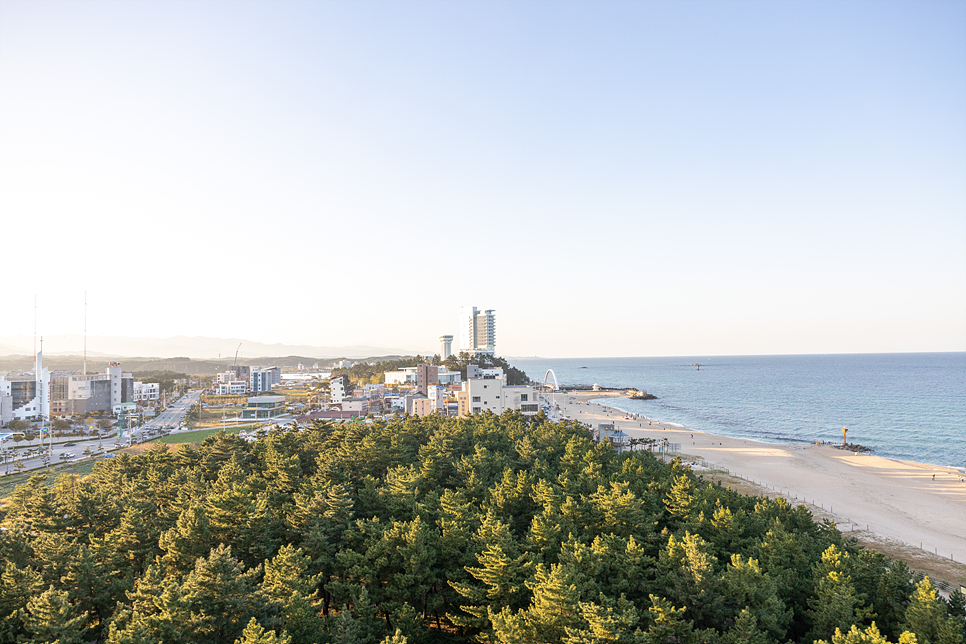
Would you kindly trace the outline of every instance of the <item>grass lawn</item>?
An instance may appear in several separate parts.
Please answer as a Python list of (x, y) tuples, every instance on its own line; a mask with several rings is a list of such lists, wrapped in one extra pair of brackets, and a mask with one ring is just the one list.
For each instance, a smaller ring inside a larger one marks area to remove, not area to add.
[[(193, 443), (200, 443), (206, 438), (222, 431), (221, 427), (181, 433), (164, 436), (149, 442), (153, 443), (158, 442), (168, 444)], [(252, 425), (242, 425), (244, 426), (228, 427), (225, 430), (226, 434), (236, 434), (243, 430), (251, 429)]]
[(94, 467), (101, 459), (96, 458), (80, 462), (54, 465), (49, 472), (42, 469), (27, 471), (20, 474), (12, 474), (0, 477), (0, 502), (5, 501), (13, 492), (17, 486), (27, 482), (30, 477), (38, 474), (47, 476), (47, 486), (53, 486), (56, 476), (63, 474), (73, 474), (84, 476), (92, 472)]

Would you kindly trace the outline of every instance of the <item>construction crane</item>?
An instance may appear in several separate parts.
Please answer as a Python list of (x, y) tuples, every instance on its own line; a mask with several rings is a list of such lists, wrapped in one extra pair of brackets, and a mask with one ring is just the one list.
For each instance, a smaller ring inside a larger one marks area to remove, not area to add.
[(235, 369), (234, 368), (237, 364), (237, 359), (239, 350), (242, 345), (240, 342), (236, 351), (233, 363), (233, 370)]

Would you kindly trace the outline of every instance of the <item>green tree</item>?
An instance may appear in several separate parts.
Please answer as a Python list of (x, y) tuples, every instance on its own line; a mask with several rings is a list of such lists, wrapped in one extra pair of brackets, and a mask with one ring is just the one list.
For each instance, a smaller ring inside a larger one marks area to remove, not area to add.
[(235, 640), (235, 644), (290, 644), (291, 640), (289, 636), (283, 631), (281, 635), (277, 635), (274, 631), (264, 629), (253, 616), (243, 631), (241, 636)]
[(963, 635), (961, 626), (954, 617), (948, 616), (945, 606), (938, 601), (936, 591), (928, 577), (924, 577), (917, 585), (906, 610), (903, 626), (906, 630), (915, 634), (919, 644), (963, 644)]
[(159, 542), (159, 546), (165, 553), (161, 560), (166, 566), (169, 574), (177, 575), (184, 574), (194, 568), (197, 558), (207, 555), (211, 547), (212, 538), (207, 511), (201, 504), (194, 504), (183, 511), (178, 518), (176, 525), (161, 535)]
[(175, 617), (188, 626), (197, 638), (219, 642), (233, 641), (239, 637), (251, 617), (266, 617), (268, 610), (267, 602), (256, 580), (260, 573), (258, 569), (246, 571), (244, 564), (234, 557), (230, 547), (222, 545), (211, 550), (210, 557), (199, 559), (180, 587), (181, 600), (176, 604)]
[[(863, 630), (853, 624), (845, 634), (838, 627), (831, 638), (832, 644), (890, 644), (887, 638), (881, 634), (874, 622), (871, 625)], [(905, 632), (899, 637), (898, 644), (917, 644), (917, 639), (915, 635), (909, 632)], [(817, 640), (814, 644), (829, 644), (824, 640)]]
[(674, 479), (674, 482), (667, 494), (664, 503), (669, 513), (673, 516), (680, 519), (687, 519), (691, 518), (692, 507), (694, 504), (693, 493), (693, 489), (690, 478), (687, 474), (681, 474)]
[(808, 604), (810, 609), (808, 614), (812, 622), (812, 639), (819, 639), (831, 637), (837, 629), (848, 628), (869, 617), (869, 611), (864, 608), (864, 599), (857, 595), (850, 575), (851, 565), (849, 553), (838, 549), (833, 543), (823, 552), (821, 562), (815, 566), (815, 596)]
[(84, 641), (87, 615), (71, 603), (67, 592), (55, 590), (52, 584), (45, 592), (27, 602), (24, 624), (26, 631), (33, 634), (32, 642), (42, 643), (53, 642), (60, 644), (79, 644)]
[(622, 595), (616, 601), (601, 593), (598, 602), (581, 602), (580, 607), (583, 620), (587, 624), (586, 628), (566, 628), (567, 636), (563, 639), (564, 644), (602, 644), (608, 642), (623, 644), (635, 644), (643, 639), (643, 633), (639, 628), (635, 629), (640, 621), (640, 616), (635, 606)]
[(767, 634), (768, 639), (782, 641), (785, 636), (787, 624), (791, 621), (792, 612), (787, 610), (778, 593), (777, 585), (767, 574), (762, 572), (757, 560), (744, 558), (739, 554), (734, 554), (722, 577), (721, 592), (727, 605), (725, 610), (733, 615), (737, 624), (743, 613), (748, 613), (754, 621), (745, 616), (741, 630), (735, 633), (743, 633), (742, 637), (750, 637), (749, 633), (753, 630), (760, 630)]

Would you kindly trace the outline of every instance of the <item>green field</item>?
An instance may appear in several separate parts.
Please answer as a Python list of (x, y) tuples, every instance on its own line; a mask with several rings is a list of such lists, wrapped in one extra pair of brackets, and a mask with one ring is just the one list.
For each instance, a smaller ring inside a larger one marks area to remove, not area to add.
[[(164, 436), (149, 442), (156, 443), (172, 444), (189, 443), (200, 443), (206, 438), (222, 431), (221, 427), (174, 434), (168, 436)], [(236, 434), (243, 430), (251, 429), (253, 425), (242, 425), (244, 426), (228, 427), (225, 430), (226, 434)]]
[(91, 473), (96, 463), (100, 461), (100, 457), (80, 462), (54, 466), (49, 472), (42, 469), (27, 471), (20, 474), (12, 474), (0, 477), (0, 502), (9, 497), (17, 486), (26, 482), (30, 477), (38, 474), (47, 476), (47, 486), (53, 486), (56, 476), (63, 474), (73, 474), (84, 476)]

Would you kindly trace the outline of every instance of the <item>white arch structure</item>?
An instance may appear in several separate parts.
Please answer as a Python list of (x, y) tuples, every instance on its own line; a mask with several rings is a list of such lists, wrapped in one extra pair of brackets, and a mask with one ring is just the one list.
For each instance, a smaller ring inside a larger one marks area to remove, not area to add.
[(554, 391), (558, 391), (560, 388), (555, 374), (552, 369), (548, 369), (545, 375), (544, 386), (548, 386), (548, 380), (552, 377), (554, 384)]

